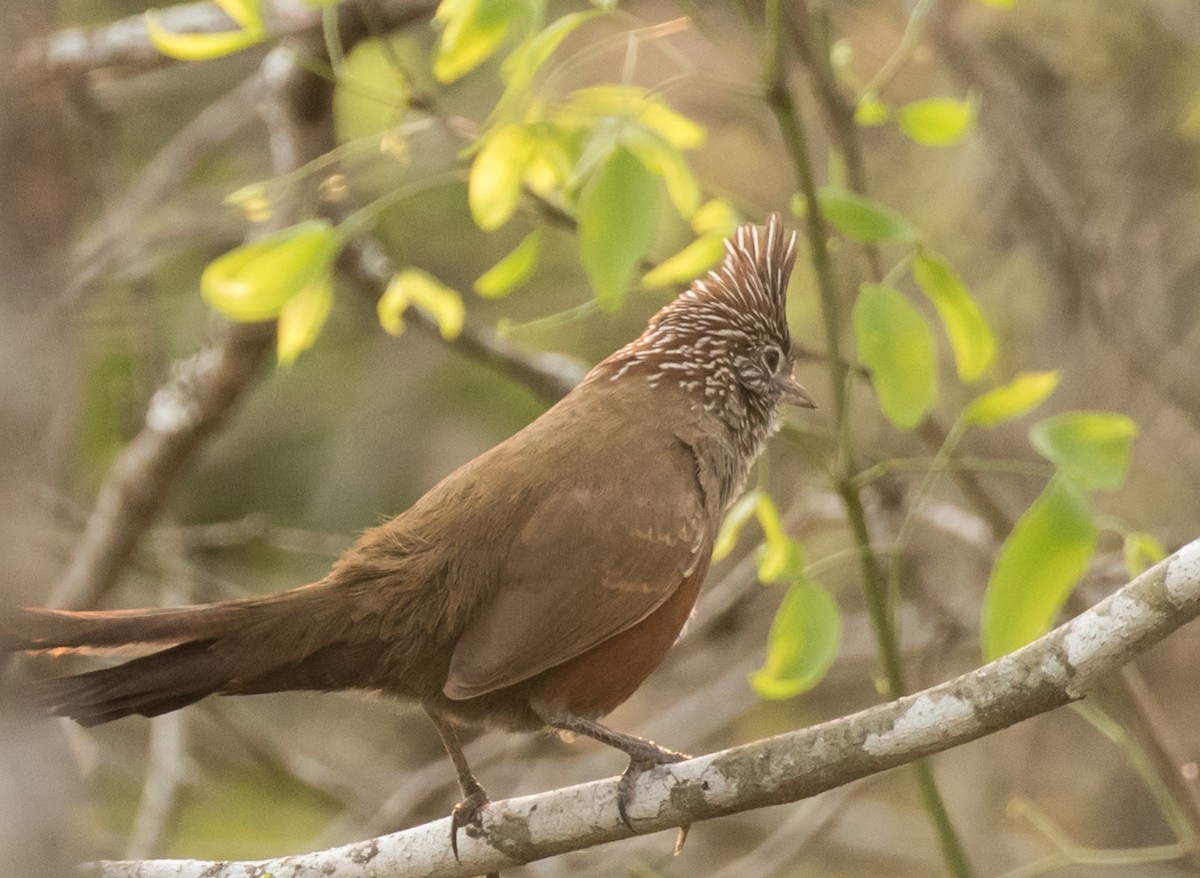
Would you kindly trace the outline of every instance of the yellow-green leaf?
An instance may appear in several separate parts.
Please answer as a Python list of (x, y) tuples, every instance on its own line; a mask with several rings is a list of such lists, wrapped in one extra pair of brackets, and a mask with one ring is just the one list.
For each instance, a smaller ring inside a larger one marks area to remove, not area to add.
[(522, 97), (526, 95), (537, 71), (551, 56), (566, 37), (584, 23), (597, 16), (603, 14), (603, 10), (591, 10), (567, 14), (555, 20), (539, 32), (528, 37), (501, 64), (501, 75), (506, 84), (505, 92), (497, 103), (493, 118), (506, 118), (511, 107)]
[(277, 329), (277, 361), (283, 365), (289, 365), (295, 361), (299, 354), (312, 346), (326, 322), (333, 304), (333, 291), (332, 278), (327, 273), (315, 279), (287, 302), (279, 314)]
[(631, 129), (621, 138), (623, 146), (636, 156), (648, 170), (662, 178), (667, 188), (668, 195), (682, 217), (686, 219), (691, 217), (699, 203), (700, 195), (698, 182), (682, 154), (661, 137), (644, 129)]
[(1054, 391), (1059, 381), (1059, 373), (1055, 371), (1020, 373), (1007, 384), (989, 391), (974, 399), (966, 408), (963, 415), (966, 422), (978, 426), (991, 427), (1023, 416), (1038, 406)]
[(996, 349), (994, 337), (976, 301), (958, 275), (945, 260), (933, 253), (922, 250), (913, 262), (913, 275), (919, 287), (935, 306), (954, 351), (957, 371), (961, 381), (970, 382), (981, 377), (994, 360)]
[(706, 139), (707, 133), (703, 127), (656, 99), (652, 98), (646, 101), (645, 105), (637, 117), (638, 121), (664, 138), (671, 147), (677, 150), (695, 149), (703, 145)]
[(733, 233), (739, 222), (738, 214), (727, 198), (714, 198), (699, 207), (692, 216), (691, 223), (694, 232), (698, 235), (705, 235), (709, 233), (717, 233), (727, 236)]
[(794, 582), (802, 575), (805, 565), (803, 550), (799, 543), (791, 538), (784, 529), (777, 509), (770, 496), (759, 492), (754, 510), (765, 540), (756, 553), (758, 580), (767, 585), (783, 579)]
[(473, 162), (468, 181), (468, 200), (472, 215), (479, 227), (486, 231), (494, 230), (507, 222), (515, 210), (521, 194), (521, 181), (536, 145), (534, 139), (525, 127), (516, 123), (503, 126), (489, 134)]
[(730, 508), (723, 521), (714, 544), (712, 555), (712, 560), (716, 562), (722, 560), (730, 554), (735, 546), (743, 526), (756, 514), (759, 492), (754, 490), (745, 494)]
[(784, 699), (794, 697), (812, 688), (825, 676), (837, 655), (841, 634), (841, 618), (835, 601), (824, 589), (810, 580), (802, 579), (788, 589), (773, 621), (768, 639), (768, 651), (764, 666), (750, 675), (751, 686), (760, 696), (770, 699)]
[(244, 30), (255, 32), (261, 35), (264, 29), (260, 4), (259, 0), (215, 0), (216, 5), (220, 8), (236, 23)]
[(400, 37), (371, 39), (361, 42), (345, 57), (334, 87), (333, 104), (335, 132), (340, 143), (387, 132), (398, 124), (410, 97), (411, 88), (402, 70), (398, 69), (395, 60), (395, 53), (400, 43)]
[(542, 233), (539, 228), (530, 233), (508, 254), (475, 281), (473, 288), (476, 293), (486, 298), (498, 298), (504, 296), (528, 280), (536, 266), (540, 253)]
[(443, 0), (435, 14), (435, 19), (443, 28), (434, 59), (433, 70), (438, 82), (447, 83), (455, 81), (478, 66), (493, 54), (508, 34), (515, 17), (521, 12), (521, 5), (510, 0)]
[(918, 230), (903, 217), (889, 208), (848, 190), (839, 187), (827, 186), (819, 188), (818, 199), (822, 212), (837, 229), (848, 238), (864, 243), (879, 243), (895, 241), (914, 241), (920, 236)]
[(1030, 429), (1030, 439), (1035, 448), (1055, 465), (1064, 476), (1085, 489), (1117, 490), (1123, 483), (1127, 472), (1132, 441), (1138, 433), (1138, 425), (1131, 419), (1118, 413), (1095, 411), (1065, 412), (1039, 422)]
[(534, 134), (533, 148), (522, 178), (525, 184), (531, 191), (544, 198), (550, 198), (552, 194), (565, 187), (572, 174), (572, 164), (568, 147), (563, 138), (542, 132)]
[(990, 661), (1015, 650), (1039, 637), (1049, 629), (1071, 590), (1086, 571), (1096, 545), (1097, 529), (1084, 492), (1068, 481), (1057, 477), (1019, 520), (1000, 551), (990, 577), (983, 604), (981, 634), (984, 658)]
[(933, 97), (908, 104), (896, 110), (896, 120), (901, 130), (914, 141), (924, 146), (949, 146), (962, 140), (972, 129), (976, 113), (976, 104), (973, 99), (961, 100), (945, 97)]
[(1123, 548), (1123, 554), (1126, 570), (1130, 578), (1136, 577), (1150, 567), (1160, 562), (1166, 558), (1167, 554), (1165, 549), (1160, 541), (1152, 535), (1144, 532), (1132, 532), (1124, 535)]
[(863, 284), (854, 307), (854, 321), (859, 358), (869, 369), (881, 409), (889, 420), (901, 429), (911, 429), (921, 422), (934, 404), (937, 394), (936, 346), (932, 332), (922, 314), (896, 290), (883, 285)]
[(202, 297), (214, 308), (230, 319), (241, 322), (257, 322), (276, 318), (290, 299), (328, 272), (337, 250), (337, 241), (334, 229), (326, 220), (312, 220), (278, 231), (241, 246), (219, 257), (207, 266), (201, 275), (200, 286)]
[(391, 334), (398, 335), (404, 330), (403, 312), (410, 306), (419, 308), (433, 317), (443, 338), (450, 339), (456, 338), (461, 332), (465, 315), (465, 309), (460, 294), (420, 269), (407, 268), (394, 275), (377, 304), (377, 311), (382, 327)]
[(660, 196), (658, 181), (634, 155), (624, 148), (616, 148), (590, 178), (580, 194), (577, 219), (582, 261), (600, 307), (613, 312), (620, 306), (637, 264), (649, 248), (657, 222)]
[(261, 42), (264, 36), (262, 29), (250, 29), (244, 28), (225, 32), (209, 33), (176, 33), (168, 30), (163, 26), (161, 13), (152, 9), (144, 14), (149, 39), (158, 51), (169, 57), (184, 61), (198, 61), (211, 60), (235, 53)]
[(887, 105), (876, 97), (869, 95), (864, 95), (856, 104), (854, 117), (857, 124), (866, 127), (877, 126), (886, 123), (891, 117), (891, 113)]
[(702, 236), (693, 241), (682, 250), (664, 260), (644, 275), (642, 283), (648, 288), (657, 288), (688, 283), (718, 263), (724, 251), (723, 242), (727, 233), (721, 232), (713, 232)]

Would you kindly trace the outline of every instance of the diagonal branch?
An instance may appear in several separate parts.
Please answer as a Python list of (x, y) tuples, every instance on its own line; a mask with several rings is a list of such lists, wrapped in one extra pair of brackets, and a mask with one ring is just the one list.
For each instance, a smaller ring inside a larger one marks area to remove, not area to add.
[[(753, 809), (799, 800), (977, 739), (1084, 697), (1136, 656), (1200, 614), (1200, 538), (1071, 621), (1016, 652), (938, 686), (833, 721), (656, 769), (640, 777), (631, 816), (640, 835)], [(448, 844), (449, 818), (397, 833), (321, 852), (247, 863), (177, 860), (92, 863), (88, 873), (105, 878), (229, 878), (265, 874), (354, 878), (385, 874), (394, 878), (466, 878), (631, 836), (615, 810), (617, 779), (609, 779), (491, 804), (484, 813), (484, 837), (460, 840), (461, 862), (456, 862)]]

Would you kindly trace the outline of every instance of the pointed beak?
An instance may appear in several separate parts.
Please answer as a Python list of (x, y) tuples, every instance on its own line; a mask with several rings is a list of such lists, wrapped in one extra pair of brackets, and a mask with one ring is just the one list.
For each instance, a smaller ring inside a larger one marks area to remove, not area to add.
[(782, 388), (781, 402), (787, 404), (799, 407), (813, 409), (817, 408), (817, 404), (805, 388), (790, 375), (780, 377)]

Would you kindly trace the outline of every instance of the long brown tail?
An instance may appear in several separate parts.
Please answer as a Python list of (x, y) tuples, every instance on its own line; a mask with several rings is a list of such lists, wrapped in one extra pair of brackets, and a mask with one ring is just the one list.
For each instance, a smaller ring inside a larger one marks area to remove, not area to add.
[(63, 652), (145, 645), (163, 645), (163, 649), (116, 666), (35, 682), (30, 685), (32, 698), (51, 714), (68, 716), (89, 727), (132, 714), (153, 716), (172, 711), (214, 693), (258, 692), (311, 687), (313, 647), (304, 636), (318, 586), (311, 586), (266, 599), (253, 599), (167, 609), (72, 612), (36, 609), (5, 610), (0, 615), (0, 647), (6, 651)]

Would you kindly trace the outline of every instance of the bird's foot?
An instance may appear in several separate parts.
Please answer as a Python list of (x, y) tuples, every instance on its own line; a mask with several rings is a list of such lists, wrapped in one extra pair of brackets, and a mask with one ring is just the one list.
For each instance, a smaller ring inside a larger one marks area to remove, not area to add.
[(483, 832), (482, 815), (483, 810), (490, 802), (486, 792), (482, 787), (476, 784), (466, 795), (464, 799), (455, 805), (452, 814), (450, 833), (451, 847), (457, 862), (459, 858), (457, 836), (460, 829), (468, 829), (468, 835), (475, 836)]
[(635, 739), (639, 746), (624, 749), (631, 755), (629, 765), (618, 782), (617, 795), (617, 805), (620, 818), (630, 831), (635, 831), (628, 815), (628, 808), (633, 800), (636, 782), (643, 772), (656, 766), (675, 763), (692, 758), (688, 755), (663, 748), (650, 741)]

